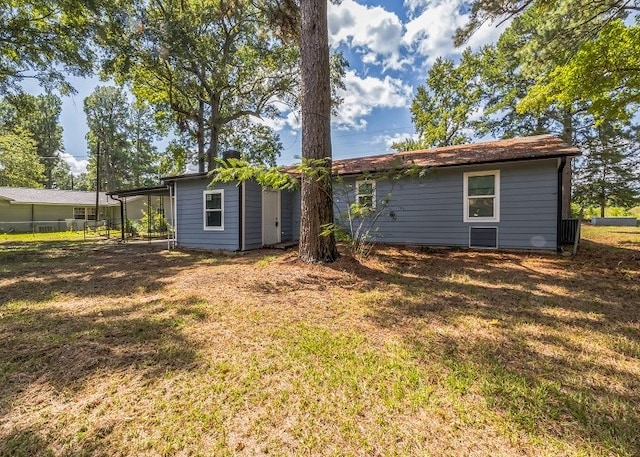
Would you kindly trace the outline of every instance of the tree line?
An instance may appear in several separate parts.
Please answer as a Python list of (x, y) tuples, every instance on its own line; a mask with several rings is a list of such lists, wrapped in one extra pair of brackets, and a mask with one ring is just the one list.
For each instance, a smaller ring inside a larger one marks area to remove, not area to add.
[(480, 0), (474, 4), (471, 22), (455, 36), (461, 45), (483, 21), (512, 17), (512, 21), (495, 45), (487, 45), (475, 53), (466, 48), (458, 61), (438, 58), (428, 72), (425, 84), (418, 87), (410, 110), (417, 133), (416, 137), (396, 143), (393, 147), (398, 150), (417, 149), (466, 143), (475, 138), (486, 136), (505, 138), (551, 133), (580, 148), (584, 154), (573, 163), (574, 199), (580, 206), (598, 206), (603, 217), (606, 206), (618, 206), (628, 209), (640, 203), (640, 130), (638, 114), (640, 99), (640, 28), (637, 22), (638, 2), (610, 0), (597, 2), (583, 0), (495, 2)]

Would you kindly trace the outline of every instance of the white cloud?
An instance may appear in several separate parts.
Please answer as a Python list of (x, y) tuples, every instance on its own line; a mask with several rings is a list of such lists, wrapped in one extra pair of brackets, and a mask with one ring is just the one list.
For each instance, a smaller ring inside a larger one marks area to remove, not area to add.
[[(412, 18), (405, 26), (407, 31), (403, 36), (403, 44), (420, 55), (428, 57), (427, 64), (433, 63), (438, 56), (446, 57), (460, 54), (465, 47), (470, 47), (474, 50), (478, 50), (484, 45), (496, 42), (503, 31), (507, 28), (511, 21), (506, 21), (498, 26), (493, 23), (486, 23), (470, 37), (469, 41), (461, 48), (454, 48), (453, 37), (457, 29), (467, 24), (470, 18), (468, 6), (464, 0), (405, 0), (404, 5), (409, 9)], [(462, 11), (466, 11), (463, 15)]]
[(460, 14), (461, 0), (443, 1), (429, 2), (419, 14), (406, 24), (406, 32), (403, 36), (403, 43), (415, 53), (428, 58), (427, 63), (433, 63), (439, 55), (443, 57), (455, 54), (459, 54), (460, 50), (455, 49), (452, 38), (457, 28), (462, 26), (468, 21), (468, 17)]
[(377, 136), (373, 139), (372, 144), (384, 144), (387, 150), (392, 150), (391, 146), (396, 143), (408, 140), (418, 140), (419, 137), (417, 133), (397, 133), (393, 135), (383, 135)]
[(71, 173), (74, 175), (79, 175), (87, 172), (88, 160), (84, 159), (78, 159), (70, 154), (69, 153), (60, 151), (59, 153), (59, 157), (69, 164)]
[(371, 114), (375, 108), (396, 108), (408, 106), (412, 97), (412, 88), (400, 80), (387, 76), (382, 79), (369, 76), (362, 78), (353, 71), (348, 71), (345, 76), (344, 81), (346, 89), (339, 94), (344, 100), (338, 109), (338, 114), (334, 117), (334, 121), (338, 126), (343, 128), (364, 129), (367, 125), (365, 117)]
[(397, 15), (379, 6), (373, 7), (364, 6), (352, 0), (344, 0), (339, 5), (330, 4), (328, 16), (329, 24), (329, 39), (332, 46), (337, 47), (341, 44), (364, 50), (367, 63), (375, 63), (391, 68), (400, 68), (403, 62), (400, 56), (400, 48), (402, 41), (403, 25)]

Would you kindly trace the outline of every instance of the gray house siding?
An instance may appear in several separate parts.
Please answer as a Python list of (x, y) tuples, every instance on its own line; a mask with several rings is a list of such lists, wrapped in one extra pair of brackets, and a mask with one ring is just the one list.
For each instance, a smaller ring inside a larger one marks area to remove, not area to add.
[(234, 183), (228, 184), (217, 184), (209, 190), (224, 189), (224, 205), (223, 224), (224, 230), (204, 230), (204, 224), (203, 191), (208, 190), (209, 178), (185, 180), (176, 181), (176, 185), (177, 231), (177, 246), (202, 249), (225, 250), (235, 251), (239, 249), (240, 229), (239, 225), (240, 187)]
[(262, 190), (261, 186), (253, 182), (244, 182), (244, 234), (245, 238), (244, 243), (244, 249), (248, 250), (262, 248)]
[[(376, 198), (379, 203), (389, 193), (391, 197), (389, 203), (369, 232), (378, 242), (422, 245), (469, 246), (469, 227), (498, 227), (498, 248), (515, 249), (556, 249), (557, 209), (557, 159), (545, 159), (532, 161), (434, 169), (422, 178), (405, 179), (397, 181), (389, 180), (376, 180)], [(500, 222), (463, 222), (463, 200), (464, 172), (500, 170)], [(355, 200), (354, 189), (356, 178), (346, 178), (343, 185), (336, 185), (335, 196), (338, 222), (344, 224), (347, 205)]]
[(294, 239), (293, 228), (293, 200), (294, 194), (290, 191), (281, 191), (281, 241), (291, 241)]
[(292, 241), (299, 241), (300, 228), (301, 212), (301, 197), (300, 190), (292, 191), (291, 197), (292, 223)]

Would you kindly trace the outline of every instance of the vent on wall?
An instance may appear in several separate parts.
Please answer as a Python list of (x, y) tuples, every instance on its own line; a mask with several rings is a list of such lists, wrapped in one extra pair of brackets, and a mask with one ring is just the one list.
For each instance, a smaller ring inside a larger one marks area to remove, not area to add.
[(469, 247), (474, 248), (498, 248), (498, 227), (469, 227)]

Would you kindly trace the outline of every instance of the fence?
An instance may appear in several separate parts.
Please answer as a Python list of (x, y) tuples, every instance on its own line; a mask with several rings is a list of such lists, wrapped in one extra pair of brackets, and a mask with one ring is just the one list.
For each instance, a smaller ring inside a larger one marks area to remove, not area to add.
[(11, 233), (47, 233), (71, 231), (83, 231), (87, 226), (95, 228), (101, 225), (105, 226), (109, 224), (107, 220), (97, 221), (91, 221), (79, 219), (61, 219), (57, 220), (18, 221), (7, 222), (9, 221), (0, 221), (0, 233), (6, 234)]

